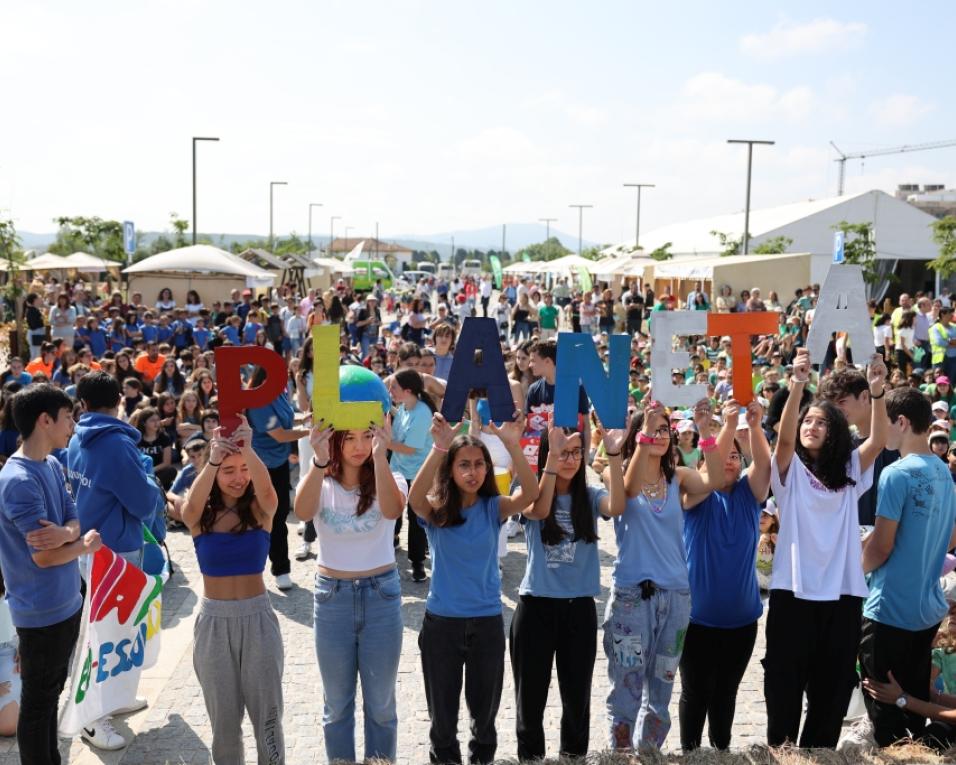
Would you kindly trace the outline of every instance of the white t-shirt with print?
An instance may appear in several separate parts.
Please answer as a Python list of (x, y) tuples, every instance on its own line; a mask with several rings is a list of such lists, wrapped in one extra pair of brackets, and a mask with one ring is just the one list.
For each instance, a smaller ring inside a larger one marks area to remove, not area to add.
[[(324, 477), (318, 508), (314, 521), (317, 534), (318, 550), (317, 559), (320, 566), (341, 571), (366, 571), (395, 563), (395, 556), (393, 542), (395, 519), (387, 519), (382, 515), (377, 498), (360, 517), (356, 513), (359, 497), (359, 489), (345, 490), (339, 482), (330, 477)], [(407, 496), (408, 486), (404, 477), (397, 473), (392, 473), (403, 498)]]
[(830, 491), (810, 472), (797, 455), (792, 456), (785, 484), (781, 479), (776, 457), (771, 462), (771, 486), (778, 509), (780, 526), (773, 562), (771, 589), (790, 590), (798, 598), (817, 601), (838, 600), (842, 594), (866, 598), (868, 591), (862, 568), (862, 549), (858, 521), (858, 500), (873, 484), (873, 466), (861, 474), (859, 451), (854, 449), (847, 467), (848, 474), (856, 483), (838, 491)]

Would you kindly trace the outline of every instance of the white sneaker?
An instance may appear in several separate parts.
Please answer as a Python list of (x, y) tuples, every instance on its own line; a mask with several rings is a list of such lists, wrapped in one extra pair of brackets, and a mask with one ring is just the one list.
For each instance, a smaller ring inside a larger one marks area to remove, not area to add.
[(144, 697), (136, 697), (132, 703), (124, 707), (114, 710), (111, 714), (114, 716), (119, 716), (134, 713), (140, 711), (148, 706), (148, 700)]
[(298, 548), (295, 554), (295, 559), (298, 561), (305, 561), (309, 556), (311, 552), (311, 543), (303, 541)]
[(91, 727), (83, 727), (81, 730), (81, 737), (96, 748), (109, 751), (118, 750), (124, 748), (127, 744), (126, 740), (113, 728), (110, 718), (104, 717), (94, 722)]
[(300, 521), (298, 524), (296, 533), (300, 536), (303, 536), (305, 530), (306, 524), (304, 521)]
[(841, 735), (836, 748), (840, 752), (858, 751), (862, 752), (875, 750), (878, 746), (874, 736), (874, 727), (868, 716), (864, 715), (856, 720), (850, 728)]
[(289, 574), (282, 574), (275, 577), (276, 585), (279, 590), (287, 591), (293, 588), (293, 583)]

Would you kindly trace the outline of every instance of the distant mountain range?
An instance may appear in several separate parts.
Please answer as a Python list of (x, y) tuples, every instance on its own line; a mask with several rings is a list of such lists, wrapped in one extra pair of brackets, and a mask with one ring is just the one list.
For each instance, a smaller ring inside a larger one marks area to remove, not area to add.
[[(457, 230), (425, 235), (409, 234), (382, 237), (383, 241), (392, 242), (415, 250), (436, 251), (443, 260), (447, 260), (451, 252), (451, 240), (453, 236), (456, 248), (488, 250), (501, 250), (503, 228), (499, 225), (475, 229)], [(538, 223), (507, 223), (505, 244), (507, 251), (512, 252), (545, 240), (547, 231), (546, 227)], [(56, 232), (40, 233), (21, 231), (19, 235), (23, 248), (44, 251), (56, 240)], [(235, 242), (246, 242), (252, 240), (265, 240), (267, 236), (259, 234), (220, 234), (206, 233), (203, 238), (208, 237), (216, 245), (227, 249)], [(549, 233), (570, 250), (577, 251), (578, 238), (553, 229)], [(163, 235), (171, 237), (170, 232), (138, 232), (140, 245), (148, 247), (155, 239)], [(325, 246), (329, 238), (315, 234), (312, 239), (318, 249)], [(583, 248), (594, 246), (594, 242), (584, 239)]]

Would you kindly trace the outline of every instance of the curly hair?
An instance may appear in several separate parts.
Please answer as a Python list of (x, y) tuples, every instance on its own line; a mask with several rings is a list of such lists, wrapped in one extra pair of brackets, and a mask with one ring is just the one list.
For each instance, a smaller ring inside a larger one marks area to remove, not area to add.
[[(361, 516), (369, 509), (376, 498), (376, 490), (374, 465), (371, 452), (359, 469), (359, 496), (356, 515)], [(350, 431), (334, 431), (330, 443), (330, 461), (326, 475), (341, 484), (344, 471), (343, 448), (346, 437)]]
[(432, 496), (437, 504), (432, 515), (434, 525), (440, 527), (462, 525), (466, 520), (462, 515), (462, 496), (453, 476), (453, 465), (458, 451), (463, 448), (472, 447), (480, 449), (487, 467), (484, 481), (477, 491), (478, 497), (494, 497), (500, 495), (494, 476), (493, 464), (490, 453), (482, 440), (470, 435), (459, 435), (453, 440), (445, 457), (438, 469), (435, 479)]
[[(847, 466), (854, 448), (847, 419), (841, 410), (834, 404), (826, 400), (816, 400), (806, 405), (801, 409), (798, 419), (798, 431), (795, 448), (795, 453), (811, 473), (829, 490), (837, 491), (857, 483), (847, 475)], [(816, 408), (823, 412), (827, 425), (826, 437), (815, 459), (802, 444), (799, 434), (799, 429), (810, 408)]]
[[(595, 543), (598, 539), (587, 488), (586, 471), (586, 461), (582, 456), (578, 469), (570, 483), (569, 492), (571, 503), (571, 520), (574, 533), (572, 543), (581, 540), (587, 543)], [(549, 514), (543, 519), (540, 533), (543, 544), (551, 546), (559, 544), (568, 535), (560, 526), (555, 516), (555, 509), (557, 502), (557, 491), (553, 495)], [(538, 457), (538, 474), (543, 475), (549, 452), (549, 442), (546, 432), (540, 438)]]

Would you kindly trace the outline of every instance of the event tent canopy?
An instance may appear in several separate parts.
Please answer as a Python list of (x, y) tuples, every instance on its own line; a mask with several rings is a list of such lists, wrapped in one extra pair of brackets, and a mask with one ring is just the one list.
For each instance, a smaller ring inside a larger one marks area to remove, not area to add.
[(600, 279), (607, 279), (617, 276), (627, 276), (642, 277), (646, 267), (655, 265), (658, 261), (648, 257), (638, 256), (627, 256), (618, 258), (610, 258), (595, 262), (590, 270)]
[(270, 286), (276, 278), (274, 274), (246, 261), (231, 253), (210, 245), (193, 245), (164, 252), (146, 258), (123, 270), (124, 274), (136, 274), (152, 272), (192, 273), (203, 274), (223, 274), (245, 278), (250, 286)]
[(121, 268), (123, 264), (117, 261), (102, 258), (83, 252), (76, 252), (64, 258), (68, 268), (87, 273), (97, 273), (105, 271), (110, 268)]
[(31, 271), (65, 270), (71, 268), (66, 258), (50, 253), (45, 253), (34, 258), (28, 260), (19, 266), (20, 270)]

